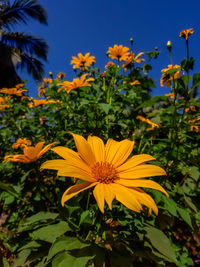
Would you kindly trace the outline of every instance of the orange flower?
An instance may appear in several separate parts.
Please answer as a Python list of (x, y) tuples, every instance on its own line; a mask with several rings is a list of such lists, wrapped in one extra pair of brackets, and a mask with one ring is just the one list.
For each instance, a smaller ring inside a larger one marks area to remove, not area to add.
[(105, 65), (105, 69), (108, 69), (113, 67), (114, 66), (116, 65), (111, 61), (110, 61)]
[(26, 92), (28, 91), (24, 89), (12, 88), (2, 88), (1, 90), (0, 88), (0, 93), (11, 94), (11, 95), (22, 96), (23, 91), (24, 92)]
[(20, 138), (16, 141), (18, 142), (13, 143), (12, 148), (14, 149), (18, 149), (19, 147), (24, 148), (31, 145), (31, 141), (26, 139), (27, 138), (22, 139)]
[(13, 161), (13, 162), (17, 162), (30, 163), (35, 161), (41, 157), (45, 153), (55, 144), (57, 143), (55, 142), (54, 142), (46, 146), (42, 149), (44, 142), (40, 142), (35, 145), (37, 146), (33, 146), (25, 147), (23, 150), (24, 154), (16, 154), (18, 155), (11, 154), (4, 157), (4, 162)]
[(52, 79), (50, 78), (43, 78), (43, 82), (46, 83), (52, 83)]
[(160, 80), (160, 84), (162, 88), (164, 85), (164, 83), (166, 87), (170, 86), (173, 80), (173, 79), (177, 79), (180, 78), (181, 74), (180, 75), (180, 70), (178, 70), (172, 75), (168, 73), (165, 73), (170, 70), (175, 70), (181, 67), (178, 65), (168, 65), (168, 68), (163, 69), (161, 70), (162, 74), (162, 76)]
[(154, 123), (148, 119), (141, 116), (139, 116), (135, 117), (143, 122), (145, 122), (149, 124), (150, 126), (151, 124), (151, 128), (147, 128), (148, 131), (153, 130), (155, 129), (153, 128), (159, 128), (159, 125)]
[(121, 66), (124, 68), (124, 72), (125, 71), (129, 68), (135, 63), (133, 62), (140, 63), (142, 62), (140, 61), (145, 61), (145, 59), (143, 58), (138, 58), (145, 53), (142, 53), (144, 52), (139, 53), (136, 57), (134, 53), (130, 52), (129, 54), (128, 52), (127, 60), (126, 58), (125, 63)]
[(188, 37), (194, 33), (194, 29), (192, 28), (188, 29), (186, 29), (181, 31), (179, 35), (179, 37), (182, 37), (186, 39), (187, 42), (188, 38)]
[(126, 60), (128, 56), (129, 53), (128, 52), (129, 48), (128, 47), (124, 47), (121, 45), (117, 46), (119, 45), (114, 45), (113, 49), (112, 47), (109, 47), (109, 49), (107, 53), (109, 57), (111, 57), (113, 59), (118, 59), (119, 61)]
[(62, 79), (67, 75), (65, 73), (61, 72), (59, 72), (56, 77), (56, 79), (58, 82), (61, 78)]
[(28, 103), (28, 105), (30, 108), (35, 107), (41, 105), (45, 105), (51, 103), (56, 103), (59, 101), (51, 100), (41, 99), (39, 100), (33, 99), (33, 102), (32, 103)]
[(130, 85), (134, 86), (135, 85), (140, 85), (141, 84), (138, 80), (134, 80), (136, 81), (130, 82)]
[(174, 93), (167, 93), (169, 94), (165, 94), (165, 96), (170, 98), (173, 99), (174, 99)]
[(68, 188), (64, 193), (61, 200), (62, 206), (64, 206), (64, 203), (79, 193), (90, 188), (94, 187), (93, 194), (97, 202), (97, 204), (101, 212), (104, 213), (104, 206), (106, 201), (110, 209), (112, 209), (112, 201), (115, 199), (120, 202), (128, 208), (137, 212), (142, 212), (142, 205), (145, 205), (149, 210), (149, 215), (153, 209), (155, 214), (158, 214), (158, 209), (153, 199), (140, 188), (143, 187), (159, 190), (168, 196), (167, 192), (157, 183), (151, 180), (143, 179), (144, 177), (166, 175), (166, 172), (161, 168), (155, 165), (145, 164), (147, 161), (154, 160), (152, 156), (144, 154), (129, 157), (133, 149), (134, 142), (126, 139), (119, 142), (109, 138), (106, 144), (99, 138), (95, 136), (89, 136), (87, 140), (80, 135), (72, 134), (77, 148), (78, 152), (74, 152), (74, 151), (65, 147), (59, 146), (51, 149), (64, 159), (49, 160), (42, 164), (41, 170), (46, 169), (58, 170), (58, 176), (74, 177), (84, 181)]
[(75, 69), (79, 68), (84, 71), (85, 69), (86, 71), (88, 67), (95, 63), (96, 63), (95, 58), (94, 56), (90, 56), (90, 53), (86, 53), (85, 56), (80, 53), (79, 53), (77, 57), (73, 56), (72, 57), (71, 64), (75, 65), (72, 67)]
[(68, 93), (72, 90), (77, 89), (84, 86), (90, 86), (92, 85), (88, 82), (94, 81), (94, 78), (87, 78), (86, 80), (86, 76), (89, 74), (84, 74), (79, 78), (74, 78), (72, 82), (66, 81), (64, 81), (58, 84), (59, 85), (61, 85), (61, 87), (62, 88), (58, 89), (58, 93), (59, 92), (62, 90), (67, 90), (67, 94)]

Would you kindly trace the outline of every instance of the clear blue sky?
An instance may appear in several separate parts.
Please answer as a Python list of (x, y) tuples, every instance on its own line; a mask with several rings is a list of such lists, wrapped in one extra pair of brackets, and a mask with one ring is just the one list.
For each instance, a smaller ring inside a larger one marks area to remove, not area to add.
[[(131, 36), (134, 40), (134, 52), (136, 53), (154, 50), (156, 45), (161, 53), (158, 59), (153, 61), (153, 70), (150, 74), (156, 82), (157, 87), (152, 94), (163, 94), (169, 92), (169, 88), (160, 88), (159, 81), (161, 74), (160, 70), (170, 64), (168, 53), (166, 46), (167, 41), (171, 39), (173, 46), (173, 58), (174, 64), (180, 64), (180, 62), (186, 55), (185, 43), (184, 39), (179, 37), (179, 32), (184, 29), (190, 28), (194, 28), (195, 32), (190, 38), (190, 55), (196, 57), (195, 70), (199, 72), (200, 60), (199, 48), (200, 44), (200, 1), (176, 0), (169, 0), (165, 1), (159, 0), (103, 0), (99, 1), (91, 0), (78, 0), (74, 1), (58, 0), (40, 0), (39, 2), (46, 8), (48, 15), (48, 26), (44, 26), (32, 21), (29, 22), (27, 26), (20, 26), (19, 30), (36, 35), (45, 39), (49, 45), (49, 50), (48, 63), (45, 63), (45, 76), (48, 77), (49, 70), (55, 75), (62, 70), (66, 75), (66, 79), (71, 81), (74, 77), (72, 67), (70, 63), (72, 56), (76, 56), (78, 52), (84, 53), (89, 52), (96, 57), (96, 66), (100, 67), (103, 72), (107, 60), (106, 53), (109, 46), (118, 45), (130, 46), (129, 40)], [(27, 78), (29, 81), (27, 85), (31, 95), (36, 97), (37, 91), (37, 86), (33, 80), (24, 72), (20, 74), (23, 79)]]

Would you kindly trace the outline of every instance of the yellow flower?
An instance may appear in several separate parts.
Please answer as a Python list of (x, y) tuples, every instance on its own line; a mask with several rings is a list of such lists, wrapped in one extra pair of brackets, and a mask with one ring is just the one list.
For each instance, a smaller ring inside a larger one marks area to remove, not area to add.
[(144, 52), (139, 53), (136, 57), (134, 53), (130, 52), (131, 53), (128, 53), (127, 59), (126, 59), (124, 64), (121, 66), (125, 69), (123, 70), (125, 71), (132, 66), (134, 62), (139, 63), (141, 63), (141, 61), (145, 61), (145, 59), (143, 58), (138, 58), (145, 53), (142, 53)]
[(137, 80), (134, 81), (129, 84), (133, 86), (136, 85), (140, 85), (141, 83)]
[(113, 59), (118, 59), (119, 61), (126, 60), (128, 56), (129, 53), (128, 52), (129, 48), (128, 47), (124, 47), (121, 45), (117, 46), (119, 45), (114, 45), (113, 49), (112, 47), (109, 47), (109, 49), (107, 53), (109, 57), (111, 57)]
[(154, 123), (148, 119), (141, 116), (139, 116), (135, 117), (143, 122), (145, 122), (150, 125), (151, 125), (151, 128), (147, 128), (148, 131), (153, 130), (155, 129), (153, 128), (159, 128), (159, 125)]
[(68, 93), (72, 90), (77, 89), (84, 86), (90, 86), (92, 85), (88, 82), (94, 81), (94, 78), (87, 78), (86, 80), (86, 76), (89, 74), (83, 74), (80, 78), (76, 78), (71, 82), (67, 81), (63, 81), (63, 82), (57, 84), (61, 86), (62, 87), (58, 89), (58, 93), (59, 92), (62, 90), (67, 90), (67, 94)]
[(192, 28), (188, 29), (186, 29), (181, 31), (179, 35), (179, 37), (182, 37), (186, 39), (187, 41), (188, 39), (188, 37), (194, 33), (194, 29)]
[(96, 63), (95, 58), (94, 56), (90, 56), (90, 53), (86, 53), (85, 56), (80, 53), (79, 53), (77, 57), (73, 56), (72, 57), (71, 64), (73, 64), (73, 68), (75, 69), (80, 68), (82, 70), (87, 70), (88, 67), (95, 63)]
[(23, 91), (24, 92), (26, 92), (28, 91), (24, 89), (12, 88), (2, 88), (1, 90), (0, 88), (0, 93), (10, 94), (11, 95), (22, 96)]
[(173, 99), (174, 99), (174, 93), (167, 93), (169, 94), (165, 94), (165, 96), (170, 98)]
[(18, 142), (13, 143), (12, 148), (14, 149), (18, 149), (19, 147), (23, 148), (31, 145), (31, 141), (26, 139), (27, 138), (22, 139), (20, 138), (16, 141)]
[(52, 83), (52, 79), (50, 78), (43, 78), (43, 82), (46, 83)]
[(78, 152), (74, 152), (74, 151), (65, 147), (59, 146), (51, 149), (64, 159), (49, 160), (42, 164), (41, 169), (48, 169), (57, 170), (59, 176), (75, 177), (84, 181), (70, 187), (64, 192), (61, 202), (64, 207), (64, 203), (82, 191), (94, 187), (93, 193), (101, 212), (104, 213), (105, 200), (111, 210), (112, 208), (112, 201), (115, 199), (119, 201), (128, 208), (137, 212), (141, 212), (142, 208), (142, 204), (149, 208), (149, 214), (153, 210), (155, 214), (159, 213), (157, 207), (153, 199), (141, 189), (137, 187), (145, 187), (159, 190), (168, 196), (167, 192), (158, 184), (153, 181), (141, 178), (152, 176), (166, 175), (166, 172), (161, 168), (155, 165), (145, 164), (146, 161), (155, 160), (152, 156), (144, 154), (133, 156), (128, 159), (134, 145), (134, 141), (124, 140), (119, 142), (109, 139), (105, 146), (101, 139), (95, 136), (89, 136), (87, 140), (81, 136), (72, 133)]
[(180, 78), (181, 74), (180, 75), (180, 70), (178, 70), (172, 75), (168, 74), (170, 73), (165, 73), (170, 70), (174, 70), (180, 68), (180, 66), (178, 65), (168, 65), (168, 68), (162, 69), (161, 72), (162, 72), (162, 76), (160, 80), (160, 84), (162, 88), (164, 85), (164, 83), (166, 87), (169, 87), (171, 84), (173, 80), (173, 79), (177, 79)]
[(32, 103), (28, 103), (28, 105), (30, 108), (35, 107), (41, 105), (45, 105), (51, 103), (55, 103), (59, 101), (51, 100), (42, 99), (36, 100), (38, 99), (33, 99), (33, 102)]
[(105, 69), (108, 69), (113, 67), (114, 66), (116, 65), (111, 61), (110, 61), (105, 65)]
[(56, 77), (57, 82), (58, 81), (66, 76), (66, 74), (62, 72), (59, 72)]
[(33, 146), (25, 147), (23, 150), (24, 154), (20, 154), (14, 155), (15, 154), (8, 155), (4, 157), (4, 162), (13, 161), (13, 162), (17, 162), (30, 163), (35, 161), (39, 158), (51, 148), (57, 142), (54, 142), (46, 146), (42, 149), (44, 142), (40, 142), (35, 145), (37, 146)]

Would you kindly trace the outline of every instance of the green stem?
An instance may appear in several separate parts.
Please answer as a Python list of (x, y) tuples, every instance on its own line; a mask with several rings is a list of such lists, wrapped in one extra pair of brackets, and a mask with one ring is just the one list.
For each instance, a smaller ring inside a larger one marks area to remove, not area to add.
[(88, 210), (89, 206), (90, 194), (90, 190), (88, 190), (88, 193), (86, 206), (86, 210)]

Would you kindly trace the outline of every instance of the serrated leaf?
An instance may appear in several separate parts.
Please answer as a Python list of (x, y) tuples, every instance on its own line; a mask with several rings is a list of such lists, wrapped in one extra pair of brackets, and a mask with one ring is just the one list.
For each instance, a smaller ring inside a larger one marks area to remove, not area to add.
[(56, 238), (64, 234), (65, 232), (70, 231), (71, 231), (71, 229), (67, 223), (63, 221), (60, 221), (59, 223), (46, 226), (36, 230), (29, 235), (35, 240), (41, 240), (52, 243), (56, 240)]
[(151, 226), (147, 226), (143, 228), (147, 233), (146, 232), (146, 236), (150, 241), (153, 247), (155, 248), (162, 254), (166, 257), (167, 257), (170, 262), (178, 263), (173, 249), (171, 245), (170, 241), (166, 235), (160, 230)]

